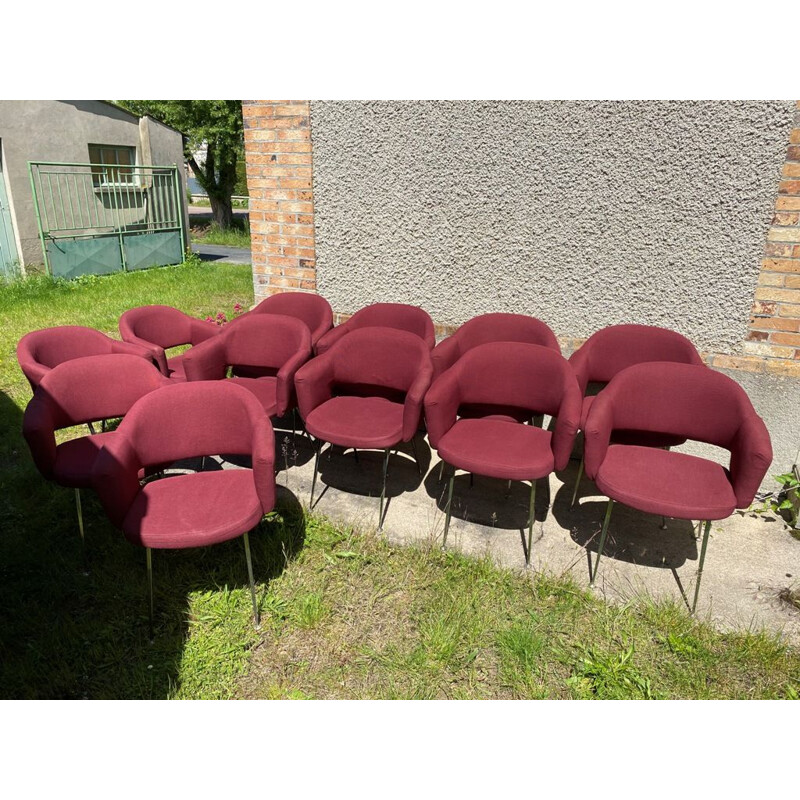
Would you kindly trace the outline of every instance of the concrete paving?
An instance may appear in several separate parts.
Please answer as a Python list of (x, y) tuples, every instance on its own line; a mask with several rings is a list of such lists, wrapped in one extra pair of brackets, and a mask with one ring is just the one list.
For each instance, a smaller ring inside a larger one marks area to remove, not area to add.
[[(800, 586), (800, 543), (782, 521), (737, 513), (726, 521), (713, 523), (697, 610), (698, 617), (725, 631), (765, 629), (783, 634), (787, 640), (800, 645), (800, 612), (778, 598), (781, 590)], [(692, 603), (700, 544), (692, 522), (668, 519), (666, 531), (660, 528), (662, 519), (616, 504), (594, 591), (613, 602), (623, 602), (638, 594)], [(579, 461), (573, 460), (564, 472), (538, 483), (531, 570), (572, 575), (580, 585), (589, 585), (589, 560), (594, 561), (607, 501), (585, 477), (574, 509), (569, 507)], [(503, 567), (525, 570), (529, 485), (513, 482), (509, 493), (507, 483), (475, 475), (473, 486), (467, 473), (456, 474), (452, 519), (446, 547), (477, 556), (487, 554)], [(415, 439), (423, 469), (420, 476), (409, 444), (390, 458), (384, 535), (396, 543), (433, 542), (440, 544), (444, 526), (447, 479), (439, 481), (439, 459), (421, 432)], [(378, 451), (344, 451), (324, 445), (313, 511), (363, 530), (377, 527), (383, 453)], [(276, 480), (307, 507), (313, 474), (314, 446), (307, 436), (276, 428), (276, 463), (282, 468)]]
[(198, 254), (203, 261), (215, 261), (239, 264), (252, 264), (252, 258), (250, 249), (197, 243), (191, 243), (192, 252)]

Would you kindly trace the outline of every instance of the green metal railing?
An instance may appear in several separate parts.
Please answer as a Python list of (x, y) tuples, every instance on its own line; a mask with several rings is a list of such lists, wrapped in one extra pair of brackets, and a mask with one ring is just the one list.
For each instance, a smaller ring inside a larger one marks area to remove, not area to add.
[(175, 263), (182, 261), (186, 246), (181, 185), (177, 166), (142, 166), (57, 162), (29, 162), (29, 172), (40, 238), (46, 267), (51, 274), (73, 277), (80, 274), (109, 272)]

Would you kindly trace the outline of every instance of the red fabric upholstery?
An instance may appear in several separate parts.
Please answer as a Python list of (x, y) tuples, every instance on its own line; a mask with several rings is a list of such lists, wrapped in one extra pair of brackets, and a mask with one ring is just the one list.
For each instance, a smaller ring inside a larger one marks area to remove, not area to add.
[(430, 385), (432, 373), (429, 348), (423, 340), (411, 333), (391, 328), (367, 328), (355, 330), (322, 355), (304, 365), (295, 376), (299, 410), (309, 432), (320, 439), (344, 446), (385, 448), (412, 438), (419, 426), (424, 395)]
[(463, 324), (455, 333), (438, 344), (433, 350), (431, 355), (434, 368), (434, 380), (444, 371), (450, 367), (465, 353), (476, 346), (490, 342), (504, 341), (523, 342), (541, 345), (560, 353), (560, 348), (554, 333), (547, 325), (536, 318), (520, 314), (504, 313), (489, 313), (474, 318)]
[(34, 391), (46, 374), (57, 365), (69, 360), (87, 356), (110, 354), (127, 354), (150, 359), (150, 354), (148, 350), (138, 345), (117, 341), (94, 329), (80, 326), (60, 326), (30, 332), (21, 338), (17, 347), (17, 359), (22, 370)]
[[(274, 462), (274, 437), (271, 425), (259, 402), (250, 392), (228, 381), (174, 383), (149, 394), (138, 402), (117, 429), (115, 438), (102, 450), (95, 464), (93, 484), (109, 517), (133, 543), (154, 548), (191, 547), (216, 543), (245, 533), (273, 508), (275, 499)], [(167, 464), (182, 459), (222, 453), (251, 456), (253, 469), (221, 471), (165, 478), (140, 487), (137, 476), (141, 469), (156, 464)]]
[(251, 315), (264, 314), (277, 314), (297, 318), (306, 324), (309, 329), (311, 336), (312, 346), (316, 345), (320, 338), (333, 327), (333, 313), (330, 305), (326, 299), (316, 293), (304, 292), (282, 292), (273, 295), (263, 300), (250, 311), (231, 321), (228, 326), (235, 324)]
[(367, 327), (386, 327), (410, 332), (423, 340), (431, 350), (435, 344), (435, 333), (433, 323), (428, 313), (417, 306), (395, 303), (376, 303), (360, 310), (342, 324), (331, 330), (316, 343), (316, 354), (322, 355), (349, 333)]
[[(606, 384), (620, 371), (635, 364), (657, 361), (664, 361), (700, 365), (704, 363), (691, 341), (674, 331), (654, 326), (628, 324), (607, 327), (596, 332), (570, 357), (569, 361), (575, 372), (581, 390), (585, 394), (589, 383)], [(620, 443), (656, 447), (670, 447), (682, 444), (686, 438), (665, 435), (658, 431), (643, 433), (619, 430), (615, 434), (614, 441)], [(581, 418), (581, 430), (585, 430), (594, 395), (585, 397)]]
[(218, 334), (222, 328), (213, 323), (192, 317), (173, 307), (161, 305), (149, 305), (128, 310), (121, 315), (119, 322), (119, 332), (124, 341), (137, 344), (147, 349), (163, 374), (175, 380), (185, 380), (182, 362), (182, 355), (167, 359), (165, 349), (183, 345), (197, 345)]
[[(425, 411), (430, 443), (450, 464), (480, 474), (509, 479), (533, 479), (566, 466), (578, 427), (581, 405), (581, 395), (573, 373), (565, 359), (553, 350), (539, 345), (513, 342), (494, 342), (473, 347), (436, 380), (425, 398)], [(457, 419), (462, 404), (486, 404), (526, 409), (529, 415), (543, 413), (557, 418), (553, 434), (501, 419)], [(493, 441), (493, 437), (501, 437), (502, 441)]]
[[(734, 380), (705, 366), (662, 362), (652, 362), (632, 366), (620, 372), (594, 401), (585, 432), (585, 455), (586, 473), (608, 496), (641, 510), (685, 519), (719, 519), (729, 515), (733, 507), (744, 508), (750, 505), (772, 461), (770, 437), (764, 424), (753, 408), (746, 394)], [(730, 467), (727, 471), (713, 462), (681, 454), (627, 445), (610, 445), (614, 431), (619, 429), (658, 433), (705, 442), (731, 451)], [(724, 489), (723, 478), (729, 483), (730, 491)]]
[(116, 432), (88, 435), (56, 445), (55, 432), (66, 427), (99, 420), (124, 416), (141, 397), (167, 384), (168, 380), (148, 361), (139, 356), (110, 354), (72, 359), (55, 367), (44, 376), (23, 416), (23, 433), (37, 468), (43, 476), (65, 486), (78, 488), (90, 486), (92, 466), (101, 447), (116, 436)]
[(311, 356), (311, 334), (306, 324), (296, 318), (274, 314), (258, 314), (239, 319), (235, 325), (231, 325), (220, 335), (192, 349), (185, 354), (183, 363), (188, 381), (222, 380), (229, 366), (240, 376), (231, 380), (253, 392), (258, 397), (269, 416), (281, 416), (295, 404), (294, 385), (295, 373)]

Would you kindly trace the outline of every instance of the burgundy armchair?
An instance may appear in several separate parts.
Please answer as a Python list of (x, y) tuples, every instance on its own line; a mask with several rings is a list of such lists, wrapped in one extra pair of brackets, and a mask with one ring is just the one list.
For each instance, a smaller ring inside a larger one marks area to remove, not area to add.
[(83, 539), (84, 529), (81, 506), (80, 489), (91, 487), (94, 462), (102, 447), (118, 435), (115, 431), (87, 435), (56, 444), (55, 431), (75, 425), (124, 416), (138, 399), (170, 382), (150, 362), (140, 357), (127, 354), (109, 354), (77, 358), (61, 363), (43, 377), (23, 416), (23, 434), (28, 444), (36, 467), (45, 478), (65, 487), (74, 488), (80, 533)]
[(389, 328), (367, 328), (355, 330), (322, 355), (305, 364), (295, 376), (299, 411), (309, 433), (318, 439), (310, 502), (312, 507), (322, 441), (347, 448), (384, 450), (383, 479), (379, 510), (379, 529), (382, 528), (389, 450), (402, 442), (411, 442), (419, 465), (413, 438), (419, 426), (425, 393), (430, 385), (432, 374), (429, 348), (421, 338), (406, 331)]
[(263, 300), (250, 311), (243, 314), (231, 321), (229, 325), (238, 325), (240, 321), (253, 315), (266, 314), (277, 314), (297, 318), (306, 324), (311, 334), (312, 347), (316, 345), (319, 339), (333, 327), (333, 313), (329, 302), (319, 294), (307, 292), (279, 292)]
[[(671, 330), (654, 326), (628, 324), (607, 327), (596, 332), (568, 359), (575, 372), (581, 391), (585, 395), (589, 383), (607, 384), (618, 372), (635, 364), (658, 361), (665, 361), (697, 365), (705, 364), (694, 346), (686, 337)], [(686, 439), (669, 435), (657, 429), (648, 432), (619, 430), (615, 432), (615, 441), (643, 446), (666, 448), (682, 444)], [(581, 430), (585, 430), (586, 422), (596, 395), (584, 396), (581, 418)], [(575, 503), (585, 462), (582, 457), (572, 497), (571, 506)]]
[(151, 305), (131, 309), (123, 313), (119, 321), (119, 329), (122, 339), (126, 342), (134, 343), (146, 349), (163, 374), (177, 381), (186, 380), (183, 364), (185, 353), (167, 359), (165, 349), (185, 345), (195, 346), (217, 335), (222, 328), (214, 323), (192, 317), (173, 307), (161, 305)]
[[(511, 342), (493, 342), (477, 346), (467, 352), (435, 381), (425, 397), (425, 412), (430, 444), (452, 468), (449, 484), (443, 547), (446, 543), (450, 520), (455, 471), (459, 469), (494, 478), (531, 482), (528, 547), (526, 553), (526, 564), (530, 563), (537, 480), (565, 467), (569, 459), (580, 420), (581, 393), (574, 375), (567, 361), (552, 349), (535, 344)], [(528, 415), (547, 414), (557, 418), (553, 432), (522, 423), (512, 417), (498, 415), (479, 418), (459, 418), (459, 408), (465, 404), (511, 406), (527, 410)]]
[(321, 355), (326, 352), (343, 337), (353, 331), (368, 327), (386, 327), (410, 332), (424, 341), (431, 350), (435, 344), (435, 334), (433, 322), (427, 312), (416, 306), (397, 303), (376, 303), (361, 309), (345, 322), (329, 331), (316, 344), (316, 355)]
[[(609, 499), (591, 582), (595, 580), (615, 500), (643, 512), (681, 519), (706, 521), (691, 612), (695, 613), (711, 521), (727, 518), (737, 508), (748, 508), (773, 459), (769, 433), (741, 387), (730, 378), (705, 366), (662, 362), (653, 362), (632, 366), (617, 374), (593, 403), (585, 429), (585, 451), (586, 473)], [(615, 431), (630, 430), (667, 434), (683, 440), (692, 439), (731, 451), (728, 469), (707, 458), (616, 441)]]
[(257, 397), (269, 417), (281, 417), (291, 408), (295, 408), (294, 379), (296, 371), (311, 357), (311, 334), (306, 324), (296, 318), (274, 314), (259, 314), (240, 319), (220, 335), (188, 351), (184, 359), (185, 373), (188, 381), (222, 380), (226, 377), (228, 366), (233, 368), (234, 376), (226, 381), (244, 387)]
[(138, 356), (150, 360), (150, 353), (143, 347), (113, 339), (94, 329), (81, 326), (59, 326), (30, 332), (21, 338), (17, 347), (17, 357), (19, 365), (34, 391), (46, 374), (56, 366), (69, 360), (87, 356), (110, 354), (125, 354)]
[[(151, 550), (206, 546), (243, 536), (255, 622), (259, 622), (248, 535), (275, 504), (274, 457), (274, 437), (271, 425), (258, 401), (246, 390), (229, 382), (205, 382), (201, 383), (173, 383), (143, 397), (129, 413), (99, 455), (93, 469), (93, 483), (109, 519), (133, 543), (146, 548), (150, 607), (150, 631), (152, 639), (153, 591)], [(139, 485), (139, 470), (184, 459), (219, 454), (251, 456), (252, 468), (226, 469), (173, 476)]]

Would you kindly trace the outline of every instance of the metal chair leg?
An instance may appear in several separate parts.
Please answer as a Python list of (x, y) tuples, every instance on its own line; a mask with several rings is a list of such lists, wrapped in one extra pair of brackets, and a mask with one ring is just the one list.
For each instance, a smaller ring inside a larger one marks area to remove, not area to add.
[(80, 536), (83, 544), (85, 542), (85, 537), (84, 524), (82, 512), (82, 506), (81, 502), (80, 489), (76, 488), (75, 491), (75, 497), (78, 521)]
[(474, 486), (474, 475), (471, 471), (470, 473), (470, 488), (473, 488)]
[(609, 498), (609, 501), (603, 524), (596, 562), (590, 581), (590, 586), (593, 586), (596, 578), (597, 572), (607, 533), (610, 519), (614, 504), (613, 500)]
[(411, 439), (412, 448), (414, 457), (418, 470), (419, 475), (422, 476), (422, 466), (418, 455), (414, 436)]
[(442, 459), (440, 462), (440, 466), (438, 482), (442, 482), (441, 481), (443, 477), (444, 462)]
[(292, 437), (294, 441), (296, 434), (296, 408), (292, 408)]
[(318, 472), (322, 441), (321, 439), (317, 439), (317, 444), (313, 477), (311, 490), (311, 494), (309, 508), (313, 510), (314, 493)]
[(149, 623), (149, 638), (152, 642), (154, 638), (154, 627), (153, 623), (154, 613), (153, 590), (152, 554), (151, 548), (147, 547), (146, 550), (146, 560), (148, 581), (149, 599), (149, 615), (148, 619)]
[(386, 482), (387, 478), (390, 449), (386, 448), (385, 453), (383, 466), (382, 487), (380, 498), (379, 519), (378, 531), (382, 530), (383, 526), (384, 508), (384, 503), (386, 491)]
[(570, 507), (574, 507), (584, 468), (584, 464), (585, 456), (582, 456), (580, 462), (579, 469), (575, 484), (572, 498)]
[(356, 464), (360, 464), (359, 454), (358, 453), (358, 449), (353, 447), (354, 457)]
[(243, 536), (249, 581), (254, 618), (256, 628), (260, 627), (260, 615), (256, 598), (254, 579), (248, 533), (246, 531)]
[(528, 541), (526, 555), (526, 566), (530, 566), (530, 562), (532, 543), (532, 534), (535, 517), (535, 505), (537, 481), (533, 480), (531, 483), (530, 508), (529, 513), (529, 528)]
[(662, 515), (661, 518), (661, 524), (660, 529), (662, 530), (666, 530), (667, 528), (667, 524), (666, 517)]
[(442, 545), (442, 549), (445, 549), (446, 541), (450, 523), (453, 491), (455, 474), (455, 467), (453, 467), (449, 483), (448, 498), (446, 508), (446, 517)]
[(705, 522), (705, 527), (696, 581), (695, 593), (691, 612), (694, 616), (698, 599), (703, 569), (709, 535), (710, 533), (711, 521), (709, 520)]

